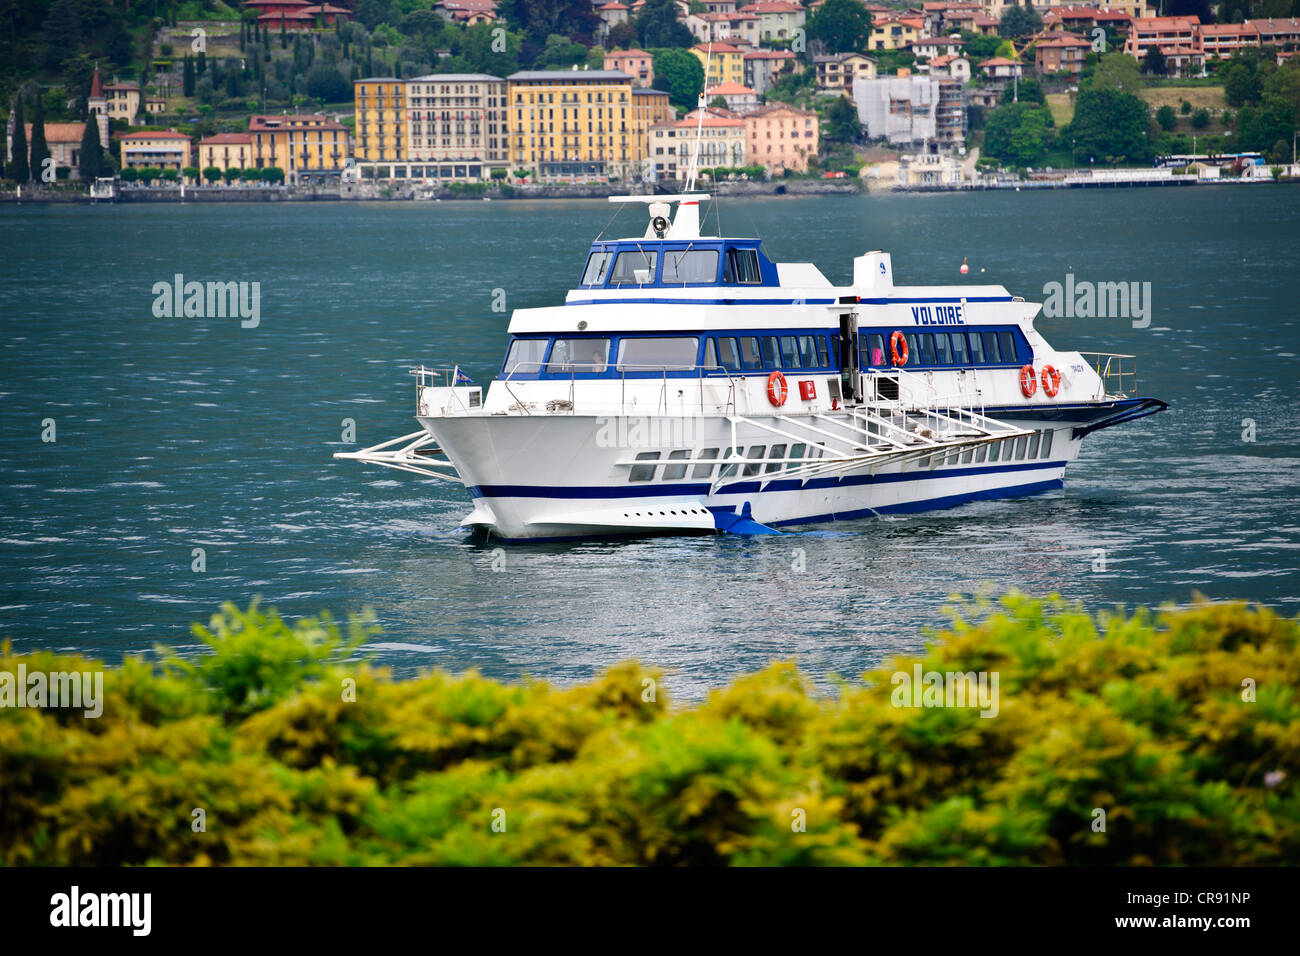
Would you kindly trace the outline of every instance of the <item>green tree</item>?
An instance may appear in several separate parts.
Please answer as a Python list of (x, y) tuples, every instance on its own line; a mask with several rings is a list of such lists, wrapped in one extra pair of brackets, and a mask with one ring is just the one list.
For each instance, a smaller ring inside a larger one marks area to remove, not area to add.
[(988, 155), (1014, 165), (1025, 166), (1035, 165), (1045, 155), (1052, 136), (1052, 121), (1050, 112), (1044, 107), (1031, 103), (1005, 104), (988, 115), (985, 124), (984, 152)]
[(91, 114), (87, 118), (80, 147), (79, 158), (79, 170), (82, 181), (90, 183), (104, 172), (104, 162), (102, 146), (99, 134), (99, 128), (95, 115)]
[(1135, 59), (1120, 52), (1113, 52), (1103, 56), (1084, 85), (1095, 90), (1117, 90), (1135, 93), (1144, 87), (1139, 65)]
[(848, 97), (836, 96), (828, 111), (827, 118), (828, 122), (827, 135), (829, 139), (836, 142), (853, 143), (861, 137), (861, 125), (856, 107)]
[(196, 76), (194, 63), (187, 53), (183, 62), (183, 73), (182, 92), (185, 97), (194, 97), (195, 89)]
[(1187, 116), (1191, 114), (1193, 109), (1192, 105), (1188, 100), (1184, 99), (1180, 103), (1179, 111), (1183, 116)]
[(1045, 94), (1039, 81), (1029, 77), (1022, 77), (1019, 82), (1008, 85), (1003, 91), (1000, 97), (1000, 103), (1005, 105), (1014, 101), (1042, 106), (1046, 106)]
[(1259, 102), (1262, 96), (1263, 86), (1255, 63), (1248, 59), (1235, 57), (1223, 72), (1225, 97), (1229, 106), (1238, 107)]
[(821, 41), (830, 53), (853, 52), (866, 50), (872, 27), (872, 16), (858, 0), (827, 0), (807, 22), (807, 34), (810, 39)]
[(1208, 109), (1202, 108), (1192, 114), (1191, 119), (1192, 126), (1196, 129), (1204, 129), (1210, 123), (1210, 115)]
[(340, 103), (352, 99), (352, 88), (337, 68), (321, 63), (312, 69), (307, 79), (307, 91), (309, 95), (328, 103)]
[(222, 171), (219, 167), (213, 166), (208, 166), (203, 171), (203, 177), (210, 183), (214, 183), (218, 181), (222, 178)]
[(15, 98), (14, 114), (15, 118), (14, 127), (11, 140), (11, 151), (12, 159), (9, 166), (9, 178), (21, 183), (27, 183), (31, 177), (27, 139), (26, 134), (22, 97), (20, 93)]
[(1168, 66), (1167, 59), (1163, 52), (1157, 47), (1152, 47), (1147, 53), (1144, 64), (1145, 72), (1157, 76), (1163, 76), (1167, 74), (1168, 70)]
[(46, 160), (50, 159), (51, 155), (47, 144), (44, 126), (44, 113), (43, 102), (38, 89), (32, 115), (32, 132), (30, 150), (30, 168), (32, 178), (37, 181), (44, 182), (47, 165)]
[(227, 183), (232, 183), (241, 177), (241, 169), (234, 167), (227, 167), (222, 174)]
[(610, 30), (606, 42), (610, 49), (628, 49), (634, 46), (638, 41), (638, 34), (635, 26), (629, 22), (621, 22), (614, 25)]
[(267, 182), (272, 183), (279, 183), (283, 181), (285, 177), (284, 170), (278, 167), (267, 167), (262, 170), (262, 179)]
[(636, 22), (636, 28), (640, 44), (647, 49), (659, 47), (675, 47), (684, 48), (693, 45), (695, 41), (689, 30), (677, 18), (677, 8), (673, 0), (647, 0)]
[(699, 58), (686, 50), (675, 48), (653, 50), (654, 88), (670, 93), (670, 104), (687, 110), (695, 108), (704, 83), (704, 68)]
[(1163, 105), (1156, 111), (1155, 118), (1160, 127), (1167, 132), (1173, 130), (1177, 123), (1177, 114), (1173, 107), (1169, 105)]
[(160, 177), (162, 173), (162, 169), (155, 167), (143, 167), (138, 170), (139, 178), (147, 185), (152, 184), (152, 182)]
[(1000, 36), (1008, 38), (1026, 36), (1037, 33), (1042, 27), (1042, 17), (1032, 6), (1025, 6), (1009, 6), (1004, 9), (999, 23), (998, 32)]
[(1090, 88), (1081, 89), (1077, 98), (1074, 116), (1068, 134), (1076, 143), (1082, 154), (1101, 162), (1140, 162), (1150, 158), (1151, 152), (1148, 130), (1151, 109), (1140, 97), (1123, 90)]
[(191, 166), (185, 166), (181, 171), (183, 176), (187, 179), (196, 182), (200, 179), (200, 171), (197, 167)]

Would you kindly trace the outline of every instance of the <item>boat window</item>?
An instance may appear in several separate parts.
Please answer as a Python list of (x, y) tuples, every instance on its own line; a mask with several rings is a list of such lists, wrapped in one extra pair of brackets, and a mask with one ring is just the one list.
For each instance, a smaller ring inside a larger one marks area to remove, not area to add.
[(968, 364), (966, 337), (965, 333), (959, 332), (951, 333), (952, 351), (952, 360), (955, 364), (964, 365)]
[[(687, 468), (687, 464), (675, 464), (673, 465), (665, 465), (662, 476), (662, 480), (676, 480), (684, 478), (686, 473)], [(676, 450), (671, 452), (668, 457), (668, 461), (682, 461), (690, 458), (690, 450)]]
[(988, 362), (992, 364), (998, 364), (1002, 362), (1000, 350), (998, 344), (996, 332), (984, 332), (982, 335), (985, 355)]
[(540, 372), (549, 339), (515, 339), (510, 345), (505, 364), (505, 371), (507, 375), (517, 372), (523, 374)]
[(983, 463), (985, 460), (988, 453), (988, 445), (980, 445), (975, 451), (973, 459), (973, 463)]
[(713, 338), (706, 339), (704, 359), (703, 365), (705, 369), (715, 369), (719, 368), (717, 357), (717, 352)]
[(800, 364), (796, 341), (794, 336), (782, 336), (780, 339), (782, 358), (784, 367), (788, 369), (798, 369)]
[(905, 333), (905, 340), (908, 346), (908, 352), (907, 365), (918, 365), (922, 363), (922, 357), (918, 340), (917, 333), (913, 332)]
[(951, 364), (952, 358), (950, 346), (950, 339), (948, 333), (935, 333), (935, 350), (936, 360), (938, 364), (945, 365)]
[(989, 445), (988, 462), (997, 462), (999, 459), (1000, 449), (1002, 442), (994, 442)]
[(1040, 437), (1040, 431), (1034, 431), (1028, 440), (1028, 448), (1027, 457), (1030, 459), (1035, 459), (1038, 457)]
[(1008, 331), (998, 332), (1001, 349), (1001, 352), (1004, 362), (1013, 363), (1017, 361), (1016, 347), (1012, 333)]
[(770, 368), (777, 369), (781, 368), (781, 362), (777, 339), (775, 336), (766, 336), (761, 339), (764, 364)]
[(632, 371), (690, 370), (695, 368), (699, 339), (693, 336), (674, 336), (668, 337), (624, 338), (620, 340), (618, 355), (618, 369)]
[(840, 335), (833, 333), (830, 336), (830, 363), (832, 367), (839, 367), (841, 362), (840, 347)]
[(799, 345), (802, 364), (804, 368), (818, 368), (818, 356), (814, 336), (809, 335), (799, 336)]
[(735, 338), (726, 337), (717, 339), (718, 356), (721, 367), (731, 371), (740, 371), (739, 353)]
[(662, 278), (663, 284), (714, 284), (717, 280), (718, 251), (714, 250), (670, 250), (664, 252), (664, 264)]
[[(646, 482), (653, 481), (657, 465), (635, 465), (630, 468), (629, 482)], [(656, 461), (661, 457), (659, 451), (637, 453), (635, 461)]]
[(869, 360), (868, 364), (873, 367), (886, 367), (884, 337), (882, 333), (873, 333), (868, 336), (869, 350)]
[(709, 462), (706, 464), (696, 464), (692, 470), (692, 479), (706, 479), (710, 477), (714, 467), (712, 461), (717, 459), (719, 448), (706, 448), (701, 451), (698, 461), (703, 462)]
[(818, 335), (816, 338), (820, 367), (827, 368), (831, 365), (826, 339), (824, 335)]
[(610, 286), (637, 285), (646, 285), (654, 282), (658, 255), (658, 251), (645, 251), (638, 250), (622, 252), (617, 256), (610, 281)]
[(546, 367), (546, 373), (585, 373), (598, 374), (607, 371), (610, 339), (606, 338), (557, 338), (551, 351)]
[(984, 364), (984, 351), (982, 341), (980, 334), (976, 332), (972, 332), (969, 336), (971, 361), (973, 365), (980, 365)]
[(786, 450), (786, 445), (782, 444), (772, 445), (768, 457), (773, 463), (766, 466), (766, 473), (771, 473), (781, 471), (781, 466), (780, 462), (784, 459)]
[(761, 284), (761, 274), (758, 261), (757, 251), (752, 249), (741, 249), (731, 248), (727, 253), (726, 282), (730, 284)]
[[(737, 465), (733, 464), (725, 464), (721, 466), (719, 473), (719, 478), (728, 478), (733, 477), (736, 473)], [(729, 447), (725, 449), (722, 457), (724, 461), (731, 458), (740, 457), (736, 449)]]
[(916, 337), (919, 339), (920, 349), (918, 361), (923, 361), (925, 365), (932, 365), (936, 364), (936, 352), (934, 342), (934, 335), (930, 333), (921, 333)]
[[(766, 446), (751, 446), (746, 457), (749, 459), (762, 459), (766, 451)], [(761, 465), (755, 462), (755, 463), (744, 464), (743, 476), (748, 477), (758, 475)]]
[(961, 464), (967, 464), (971, 463), (974, 452), (973, 448), (967, 448), (961, 455)]
[(609, 266), (613, 258), (613, 252), (601, 250), (590, 254), (581, 284), (585, 286), (603, 285), (608, 272)]
[(1025, 452), (1027, 440), (1027, 436), (1021, 436), (1015, 440), (1014, 457), (1015, 460), (1023, 460), (1025, 457)]
[(1050, 457), (1054, 434), (1054, 430), (1049, 429), (1044, 431), (1041, 447), (1041, 457), (1046, 458)]
[(756, 370), (762, 368), (762, 359), (759, 351), (758, 338), (754, 336), (741, 336), (740, 342), (742, 365), (745, 370)]

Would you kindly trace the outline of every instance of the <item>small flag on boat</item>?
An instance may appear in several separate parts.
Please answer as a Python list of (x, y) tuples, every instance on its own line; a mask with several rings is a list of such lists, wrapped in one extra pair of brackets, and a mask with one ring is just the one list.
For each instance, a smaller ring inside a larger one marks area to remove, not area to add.
[(453, 385), (474, 384), (473, 380), (466, 376), (458, 369), (456, 369)]

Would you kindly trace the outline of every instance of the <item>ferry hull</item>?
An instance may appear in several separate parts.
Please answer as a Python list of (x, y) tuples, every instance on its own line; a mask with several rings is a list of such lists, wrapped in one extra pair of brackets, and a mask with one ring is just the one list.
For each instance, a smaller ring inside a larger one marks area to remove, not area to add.
[[(462, 476), (475, 506), (462, 525), (509, 541), (627, 535), (708, 533), (727, 529), (741, 513), (753, 518), (743, 529), (770, 528), (944, 508), (971, 501), (1036, 494), (1061, 488), (1066, 466), (1077, 456), (1080, 440), (1071, 437), (1071, 427), (1055, 427), (1049, 455), (992, 462), (970, 450), (940, 464), (924, 461), (853, 469), (844, 473), (800, 479), (783, 477), (786, 465), (741, 466), (736, 475), (718, 481), (718, 465), (699, 461), (703, 449), (771, 447), (772, 433), (763, 428), (780, 421), (750, 420), (733, 426), (728, 419), (667, 417), (628, 419), (588, 416), (420, 418)], [(650, 481), (630, 481), (627, 462), (644, 450), (661, 451)], [(690, 458), (670, 461), (667, 455), (672, 448), (690, 449)], [(610, 441), (639, 434), (650, 441)], [(664, 478), (675, 463), (684, 476)], [(1025, 422), (1024, 428), (1045, 430), (1043, 422)], [(657, 436), (673, 436), (674, 440), (654, 441)]]

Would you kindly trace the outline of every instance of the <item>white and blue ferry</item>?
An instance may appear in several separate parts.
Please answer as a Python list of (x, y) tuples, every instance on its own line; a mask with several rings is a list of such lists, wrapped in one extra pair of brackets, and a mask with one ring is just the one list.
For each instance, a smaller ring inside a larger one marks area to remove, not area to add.
[(890, 254), (873, 250), (854, 259), (852, 284), (836, 287), (811, 263), (773, 263), (756, 239), (701, 236), (700, 210), (708, 195), (611, 197), (649, 207), (644, 235), (592, 243), (580, 279), (561, 306), (515, 310), (501, 373), (484, 389), (455, 369), (415, 369), (418, 431), (367, 449), (337, 455), (464, 484), (474, 504), (462, 526), (508, 540), (689, 532), (768, 533), (785, 526), (948, 507), (973, 500), (1028, 495), (1062, 487), (1066, 468), (1091, 432), (1159, 412), (1166, 403), (1137, 396), (1134, 356), (1057, 351), (1033, 328), (1039, 305), (993, 285), (895, 286)]

